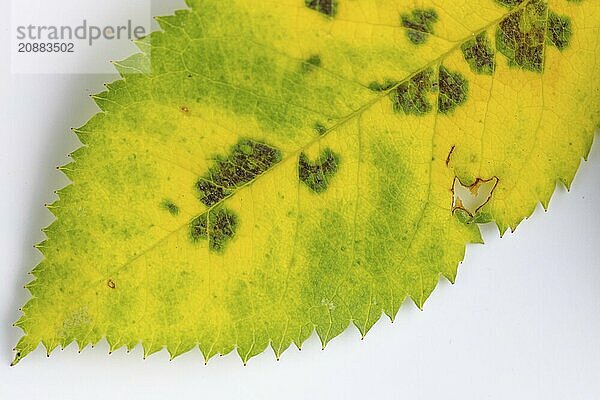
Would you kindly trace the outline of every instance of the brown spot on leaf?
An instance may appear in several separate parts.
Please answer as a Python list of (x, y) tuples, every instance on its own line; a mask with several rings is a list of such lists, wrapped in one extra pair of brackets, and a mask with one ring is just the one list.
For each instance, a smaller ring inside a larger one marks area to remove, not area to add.
[(568, 46), (572, 33), (571, 23), (570, 18), (555, 13), (549, 10), (548, 15), (547, 37), (550, 44), (556, 47), (561, 51)]
[(200, 200), (207, 206), (212, 206), (232, 193), (236, 189), (249, 182), (265, 172), (275, 164), (282, 160), (281, 152), (275, 148), (264, 143), (249, 139), (241, 139), (237, 144), (232, 147), (229, 153), (226, 157), (220, 156), (216, 156), (214, 165), (210, 167), (209, 171), (197, 180), (196, 185)]
[(438, 21), (438, 16), (435, 10), (431, 9), (416, 9), (409, 13), (401, 14), (401, 25), (405, 28), (408, 39), (414, 44), (419, 45), (424, 43), (428, 40), (429, 35), (433, 33), (433, 24)]
[(453, 72), (442, 66), (440, 66), (438, 79), (439, 85), (438, 110), (444, 114), (448, 114), (466, 101), (468, 92), (468, 82), (459, 72)]
[(408, 80), (400, 84), (392, 93), (392, 99), (395, 111), (401, 111), (406, 114), (419, 115), (423, 115), (431, 111), (432, 107), (427, 97), (432, 90), (432, 84), (431, 77), (433, 73), (431, 69), (426, 69), (415, 74)]
[(334, 16), (336, 14), (337, 2), (334, 0), (305, 0), (305, 5), (309, 8), (319, 12), (330, 17)]
[(190, 223), (190, 236), (193, 243), (203, 239), (208, 239), (209, 243), (209, 249), (214, 252), (222, 252), (229, 241), (234, 237), (238, 224), (238, 218), (231, 210), (224, 208), (219, 208), (215, 210), (210, 210), (194, 219)]
[(509, 65), (518, 67), (522, 69), (537, 72), (542, 72), (543, 68), (544, 46), (546, 31), (546, 24), (547, 6), (545, 1), (541, 0), (532, 0), (524, 6), (511, 13), (500, 22), (496, 34), (496, 47), (508, 60)]
[(482, 32), (473, 38), (465, 42), (461, 47), (462, 52), (465, 59), (473, 72), (480, 74), (486, 74), (490, 75), (494, 73), (495, 67), (495, 51), (492, 47), (490, 42), (488, 39), (486, 32)]
[(332, 178), (337, 173), (339, 162), (339, 156), (330, 149), (326, 148), (315, 162), (311, 162), (305, 154), (301, 153), (299, 157), (298, 168), (298, 172), (300, 181), (307, 185), (314, 193), (323, 193), (328, 187)]

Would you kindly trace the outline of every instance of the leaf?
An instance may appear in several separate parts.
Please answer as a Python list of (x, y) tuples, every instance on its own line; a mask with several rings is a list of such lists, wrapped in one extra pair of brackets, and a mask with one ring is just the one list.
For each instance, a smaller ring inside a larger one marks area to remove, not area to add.
[[(93, 96), (101, 111), (76, 132), (83, 144), (61, 170), (73, 181), (49, 208), (57, 218), (45, 231), (48, 239), (37, 246), (46, 258), (31, 272), (35, 278), (27, 287), (32, 295), (16, 325), (26, 333), (16, 346), (15, 364), (42, 343), (48, 352), (75, 341), (81, 349), (106, 337), (111, 350), (143, 344), (145, 357), (166, 347), (172, 358), (198, 346), (206, 359), (236, 350), (244, 362), (270, 345), (278, 358), (293, 342), (299, 348), (315, 329), (324, 345), (353, 323), (364, 336), (384, 312), (392, 319), (407, 296), (421, 308), (442, 275), (453, 282), (467, 243), (482, 242), (476, 223), (495, 221), (502, 233), (530, 215), (539, 201), (546, 207), (558, 180), (569, 186), (582, 158), (587, 155), (600, 119), (599, 49), (600, 11), (593, 0), (522, 0), (438, 1), (418, 7), (393, 1), (293, 0), (258, 2), (192, 0), (188, 9), (158, 19), (162, 29), (137, 43), (142, 52), (115, 65), (124, 79), (109, 84), (106, 91)], [(151, 64), (152, 73), (136, 73)]]

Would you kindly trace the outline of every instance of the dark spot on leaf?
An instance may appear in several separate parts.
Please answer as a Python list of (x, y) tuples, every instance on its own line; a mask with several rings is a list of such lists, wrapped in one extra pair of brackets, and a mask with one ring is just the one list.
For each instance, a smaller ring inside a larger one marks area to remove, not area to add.
[(316, 122), (314, 126), (314, 128), (315, 132), (319, 135), (322, 135), (326, 133), (327, 129), (322, 123), (318, 122)]
[(382, 83), (380, 82), (375, 81), (371, 82), (368, 86), (369, 89), (376, 92), (386, 91), (390, 89), (395, 86), (398, 82), (389, 79), (385, 79)]
[(191, 111), (190, 110), (188, 106), (183, 105), (179, 107), (179, 109), (182, 113), (187, 114)]
[(404, 28), (406, 28), (407, 37), (412, 43), (417, 45), (425, 43), (429, 34), (433, 33), (433, 25), (438, 19), (437, 13), (432, 9), (415, 9), (410, 14), (406, 13), (401, 15), (401, 23)]
[(172, 201), (168, 199), (164, 199), (161, 203), (161, 207), (168, 211), (170, 214), (174, 216), (179, 214), (179, 207)]
[(468, 82), (459, 72), (451, 72), (443, 66), (440, 66), (439, 71), (439, 87), (438, 108), (439, 112), (446, 114), (454, 110), (459, 105), (464, 103), (467, 99), (468, 87)]
[(309, 8), (331, 17), (335, 15), (337, 6), (337, 2), (334, 0), (305, 0), (305, 5)]
[(485, 32), (481, 32), (475, 37), (462, 44), (461, 49), (464, 57), (473, 72), (480, 74), (485, 74), (492, 75), (495, 69), (495, 52)]
[(398, 86), (392, 93), (392, 99), (395, 111), (402, 111), (406, 114), (421, 115), (425, 114), (431, 111), (432, 107), (427, 97), (428, 93), (433, 90), (431, 81), (432, 69), (427, 69), (416, 74), (411, 78)]
[(499, 51), (507, 57), (509, 65), (536, 72), (542, 72), (543, 68), (543, 55), (546, 26), (546, 3), (541, 0), (533, 0), (524, 7), (510, 14), (499, 23), (499, 27), (496, 31), (496, 46)]
[(116, 288), (116, 284), (115, 283), (112, 279), (108, 279), (107, 284), (107, 285), (109, 288), (114, 289)]
[(314, 193), (322, 193), (328, 188), (331, 178), (334, 176), (338, 169), (339, 161), (339, 156), (330, 149), (326, 147), (315, 162), (311, 162), (305, 154), (301, 153), (299, 157), (298, 169), (299, 179), (309, 187)]
[(214, 165), (210, 167), (209, 171), (197, 180), (196, 187), (199, 193), (199, 199), (207, 206), (212, 206), (229, 195), (236, 189), (251, 181), (268, 170), (271, 167), (283, 159), (280, 151), (264, 143), (248, 139), (241, 139), (237, 144), (232, 147), (229, 153), (226, 157), (218, 156), (215, 159)]
[(453, 144), (450, 149), (445, 161), (445, 165), (448, 167), (451, 159), (451, 157), (455, 149), (456, 145)]
[(561, 51), (567, 47), (569, 43), (572, 34), (571, 23), (570, 19), (568, 17), (559, 15), (549, 10), (548, 15), (547, 38), (550, 44), (556, 47)]
[(208, 232), (207, 228), (208, 224), (208, 213), (205, 213), (192, 220), (190, 224), (190, 235), (193, 241), (197, 241), (201, 239), (206, 239), (208, 236)]
[(302, 72), (309, 72), (316, 68), (321, 66), (321, 59), (319, 55), (313, 55), (301, 63), (301, 66)]
[(522, 3), (525, 0), (496, 0), (498, 3), (504, 6), (511, 8), (515, 7)]
[(190, 234), (191, 240), (195, 243), (199, 241), (208, 239), (209, 243), (209, 250), (216, 252), (222, 252), (226, 246), (227, 242), (231, 240), (235, 234), (238, 224), (238, 218), (233, 212), (225, 208), (219, 208), (214, 210), (210, 210), (195, 218), (190, 223)]

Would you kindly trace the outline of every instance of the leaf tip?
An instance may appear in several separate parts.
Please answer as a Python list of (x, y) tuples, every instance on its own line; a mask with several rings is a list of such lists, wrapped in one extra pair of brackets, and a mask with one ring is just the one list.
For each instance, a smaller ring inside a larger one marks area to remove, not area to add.
[(28, 354), (33, 351), (36, 346), (29, 343), (30, 340), (28, 336), (23, 336), (15, 347), (12, 349), (15, 353), (14, 357), (10, 365), (11, 367), (17, 364)]

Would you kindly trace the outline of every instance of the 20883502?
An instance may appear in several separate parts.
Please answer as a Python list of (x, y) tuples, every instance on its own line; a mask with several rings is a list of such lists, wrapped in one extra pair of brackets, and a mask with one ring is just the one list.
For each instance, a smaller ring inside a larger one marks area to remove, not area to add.
[(17, 46), (17, 51), (20, 53), (75, 53), (75, 44), (72, 42), (20, 42)]

